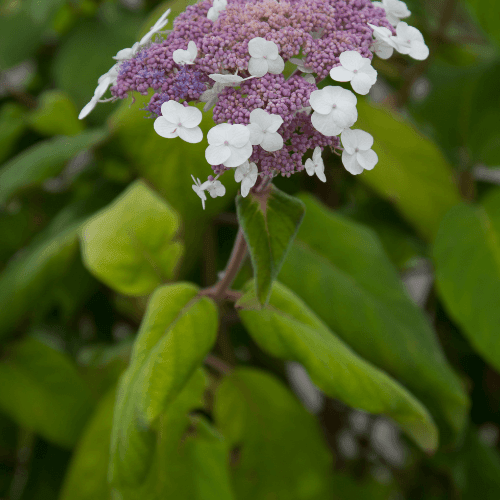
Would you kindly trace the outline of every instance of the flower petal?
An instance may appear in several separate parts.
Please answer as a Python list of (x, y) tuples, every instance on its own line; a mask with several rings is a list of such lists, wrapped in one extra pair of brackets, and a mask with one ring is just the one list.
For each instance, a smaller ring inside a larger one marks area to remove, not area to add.
[(229, 146), (231, 153), (229, 159), (223, 162), (224, 166), (229, 168), (233, 168), (238, 166), (244, 162), (249, 159), (252, 154), (253, 150), (252, 145), (248, 142), (244, 147), (238, 148), (231, 146)]
[(247, 128), (250, 132), (250, 143), (253, 145), (257, 145), (261, 144), (261, 143), (264, 138), (264, 133), (262, 129), (258, 124), (254, 123), (250, 123), (247, 127)]
[(268, 72), (274, 74), (280, 74), (283, 72), (285, 65), (284, 61), (281, 56), (277, 55), (279, 56), (275, 59), (271, 59), (269, 58), (267, 59), (268, 67)]
[(183, 105), (181, 110), (179, 107), (179, 113), (182, 124), (185, 128), (190, 128), (198, 126), (201, 122), (202, 118), (202, 112), (198, 108), (190, 106), (184, 107)]
[(356, 122), (357, 118), (357, 111), (355, 107), (347, 108), (343, 109), (339, 107), (339, 108), (333, 110), (331, 115), (333, 122), (337, 124), (338, 127), (342, 130), (351, 127)]
[(361, 95), (365, 95), (369, 93), (370, 90), (374, 83), (372, 77), (371, 77), (365, 73), (360, 72), (355, 75), (351, 81), (351, 84), (354, 91)]
[(281, 56), (279, 56), (279, 50), (277, 45), (274, 41), (265, 41), (265, 45), (266, 53), (263, 55), (266, 55), (269, 60), (274, 60)]
[(344, 151), (342, 155), (342, 162), (346, 170), (352, 174), (355, 175), (362, 173), (363, 169), (359, 164), (356, 159), (356, 154), (351, 155)]
[(410, 57), (411, 57), (417, 60), (425, 60), (429, 55), (429, 48), (423, 42), (415, 41), (414, 43), (413, 41), (411, 48), (409, 52)]
[(342, 146), (344, 147), (344, 151), (350, 155), (354, 155), (356, 147), (358, 147), (357, 136), (354, 130), (349, 129), (345, 129), (341, 135)]
[(207, 140), (210, 145), (223, 145), (224, 141), (228, 140), (230, 136), (231, 125), (227, 123), (223, 123), (215, 126), (210, 129), (207, 134)]
[(272, 152), (282, 149), (284, 143), (283, 139), (281, 135), (277, 133), (272, 133), (266, 132), (262, 141), (260, 144), (265, 151)]
[(356, 154), (357, 161), (364, 169), (369, 170), (373, 169), (378, 161), (378, 157), (375, 151), (371, 149), (365, 151), (361, 151)]
[(250, 114), (250, 123), (257, 124), (261, 129), (266, 130), (272, 123), (271, 115), (268, 112), (261, 108), (257, 108), (252, 110)]
[(241, 185), (241, 195), (242, 197), (246, 197), (249, 193), (250, 189), (255, 185), (256, 181), (256, 178), (255, 180), (248, 176), (242, 180)]
[(251, 75), (257, 77), (261, 77), (265, 75), (268, 71), (268, 62), (264, 59), (252, 57), (249, 61), (248, 66), (248, 70)]
[(209, 77), (216, 82), (221, 83), (231, 84), (236, 83), (243, 81), (243, 79), (241, 76), (233, 74), (209, 74)]
[(333, 120), (332, 113), (328, 114), (320, 114), (315, 111), (311, 116), (311, 122), (315, 129), (321, 133), (326, 136), (333, 136), (337, 135), (341, 132), (343, 127), (339, 127), (335, 121)]
[(82, 109), (78, 117), (80, 120), (83, 119), (90, 114), (90, 113), (95, 107), (98, 101), (94, 98), (92, 98), (90, 102), (85, 105)]
[(231, 155), (231, 150), (229, 146), (219, 145), (209, 145), (205, 151), (205, 157), (209, 164), (214, 165), (218, 165), (224, 163)]
[(315, 166), (313, 161), (311, 159), (307, 159), (304, 166), (307, 173), (310, 176), (314, 175), (315, 170)]
[(248, 46), (248, 51), (251, 57), (256, 58), (261, 58), (265, 55), (267, 55), (267, 51), (266, 40), (260, 37), (256, 37), (249, 41)]
[(200, 127), (189, 128), (179, 127), (178, 134), (181, 139), (189, 143), (198, 143), (202, 141), (203, 137), (203, 133)]
[(325, 91), (328, 87), (323, 88), (325, 89), (317, 90), (313, 91), (310, 95), (309, 101), (311, 106), (314, 111), (320, 114), (328, 115), (332, 111), (332, 107), (333, 103), (331, 96)]
[(354, 129), (356, 130), (352, 130), (355, 139), (356, 145), (360, 150), (365, 151), (371, 149), (373, 145), (374, 141), (373, 136), (367, 132), (359, 129)]
[(350, 50), (351, 51), (345, 51), (340, 54), (339, 59), (342, 66), (346, 69), (352, 71), (359, 68), (361, 66), (363, 58), (359, 52)]
[(189, 41), (187, 50), (189, 54), (190, 60), (191, 61), (195, 61), (193, 60), (197, 57), (198, 51), (198, 49), (195, 42), (193, 41)]
[(159, 136), (166, 138), (174, 138), (179, 135), (179, 131), (182, 127), (173, 124), (168, 121), (162, 116), (156, 119), (154, 123), (154, 129)]
[(271, 120), (271, 124), (267, 127), (267, 132), (277, 132), (277, 131), (283, 123), (284, 122), (283, 118), (279, 115), (271, 114), (273, 115), (270, 115)]
[(324, 173), (324, 164), (321, 164), (315, 168), (315, 172), (317, 176), (322, 182), (326, 182), (326, 177)]
[(330, 71), (330, 76), (333, 80), (342, 82), (346, 82), (351, 81), (354, 75), (353, 71), (348, 70), (341, 66), (335, 66), (337, 67), (333, 67)]
[(169, 122), (176, 125), (179, 123), (182, 123), (181, 115), (181, 111), (182, 105), (176, 101), (170, 100), (162, 104), (161, 109), (161, 113), (164, 118)]
[(246, 145), (250, 140), (250, 130), (245, 125), (239, 124), (232, 125), (228, 135), (229, 135), (228, 141), (230, 145), (235, 147), (240, 148)]
[(246, 175), (248, 174), (249, 168), (249, 164), (248, 160), (237, 167), (236, 166), (234, 178), (236, 182), (241, 182)]

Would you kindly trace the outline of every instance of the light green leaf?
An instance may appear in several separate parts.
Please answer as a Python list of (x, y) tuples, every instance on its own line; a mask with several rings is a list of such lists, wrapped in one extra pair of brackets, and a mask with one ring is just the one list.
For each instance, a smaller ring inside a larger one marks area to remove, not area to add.
[(401, 116), (380, 106), (369, 104), (361, 99), (358, 103), (359, 118), (356, 127), (367, 131), (374, 136), (374, 148), (380, 160), (372, 171), (365, 171), (359, 177), (361, 181), (373, 189), (380, 195), (393, 203), (401, 213), (425, 239), (431, 240), (435, 235), (441, 219), (449, 209), (460, 201), (458, 189), (454, 181), (452, 170), (439, 149), (428, 139), (423, 136)]
[(499, 335), (500, 315), (500, 190), (496, 188), (480, 205), (474, 206), (463, 204), (453, 208), (443, 220), (434, 244), (433, 255), (436, 271), (438, 291), (452, 317), (462, 328), (464, 334), (479, 353), (498, 370), (500, 370), (500, 339)]
[(240, 195), (237, 196), (236, 204), (238, 219), (246, 240), (253, 265), (257, 297), (262, 305), (267, 303), (271, 290), (272, 283), (278, 274), (303, 218), (305, 211), (305, 207), (301, 201), (279, 190), (272, 184), (269, 189), (257, 194), (251, 193), (245, 198)]
[(237, 455), (236, 462), (232, 469), (233, 486), (238, 500), (250, 500), (268, 498), (276, 500), (321, 500), (332, 497), (331, 482), (332, 458), (325, 444), (319, 427), (313, 416), (307, 412), (283, 384), (267, 373), (252, 368), (238, 368), (223, 380), (216, 392), (214, 411), (215, 422)]
[(20, 190), (28, 187), (40, 185), (46, 180), (59, 174), (67, 161), (79, 153), (95, 146), (104, 140), (107, 136), (107, 131), (103, 129), (85, 131), (76, 137), (58, 137), (35, 144), (5, 164), (0, 170), (0, 205), (6, 204), (9, 199)]
[(98, 279), (117, 291), (126, 295), (148, 295), (159, 285), (174, 278), (176, 267), (183, 252), (183, 246), (180, 242), (172, 241), (178, 231), (180, 223), (178, 215), (156, 194), (141, 181), (136, 181), (114, 202), (89, 221), (83, 228), (80, 235), (81, 239), (83, 259), (86, 266)]
[(341, 338), (361, 356), (403, 383), (431, 410), (442, 432), (441, 440), (445, 442), (458, 437), (465, 423), (468, 411), (468, 400), (459, 380), (445, 358), (435, 334), (423, 313), (410, 299), (395, 268), (390, 262), (375, 234), (368, 228), (354, 222), (322, 206), (310, 196), (304, 194), (302, 198), (306, 206), (306, 216), (280, 275), (279, 279), (301, 297), (316, 314)]
[(67, 94), (59, 90), (49, 90), (42, 94), (39, 99), (39, 105), (37, 109), (29, 115), (28, 121), (32, 128), (38, 132), (45, 135), (62, 135), (73, 136), (79, 134), (83, 129), (83, 123), (78, 118), (78, 112), (76, 107)]
[(3, 162), (10, 154), (16, 145), (17, 140), (23, 133), (26, 127), (26, 125), (23, 108), (17, 104), (7, 102), (0, 110), (0, 162)]
[(138, 487), (144, 480), (150, 465), (155, 439), (153, 428), (161, 413), (172, 404), (189, 378), (201, 363), (212, 347), (217, 334), (217, 308), (209, 298), (197, 296), (198, 290), (194, 285), (183, 283), (161, 287), (151, 296), (134, 348), (131, 364), (121, 380), (115, 413), (115, 422), (113, 430), (112, 463), (111, 477), (114, 483)]
[(71, 448), (77, 440), (92, 410), (93, 404), (88, 387), (80, 376), (71, 360), (64, 354), (51, 348), (34, 338), (28, 338), (22, 341), (5, 346), (0, 364), (0, 409), (23, 427), (34, 431), (49, 441), (64, 447)]
[(111, 500), (111, 490), (107, 480), (107, 469), (109, 461), (109, 450), (116, 391), (114, 387), (101, 400), (89, 421), (75, 450), (62, 487), (59, 500)]
[(265, 351), (276, 357), (299, 362), (306, 368), (313, 382), (329, 396), (341, 400), (351, 407), (361, 409), (374, 414), (385, 414), (394, 419), (402, 428), (420, 447), (429, 452), (435, 451), (438, 443), (438, 433), (432, 418), (424, 406), (410, 393), (386, 374), (361, 358), (328, 329), (297, 296), (276, 282), (274, 286), (269, 305), (262, 311), (240, 310), (239, 313), (244, 325), (257, 344)]

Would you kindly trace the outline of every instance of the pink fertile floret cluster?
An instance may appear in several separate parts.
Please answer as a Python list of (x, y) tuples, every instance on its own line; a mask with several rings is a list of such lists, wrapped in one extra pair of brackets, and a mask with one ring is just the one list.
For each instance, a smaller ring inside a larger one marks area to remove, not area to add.
[[(146, 95), (151, 88), (156, 91), (146, 109), (158, 117), (162, 103), (171, 100), (182, 102), (198, 101), (202, 93), (214, 84), (208, 74), (237, 73), (243, 77), (248, 77), (249, 41), (258, 36), (276, 44), (284, 61), (302, 56), (304, 65), (312, 70), (315, 83), (306, 80), (303, 73), (297, 72), (287, 79), (281, 74), (269, 74), (242, 82), (239, 88), (227, 87), (223, 89), (213, 110), (213, 117), (216, 124), (224, 123), (248, 125), (250, 113), (254, 108), (261, 108), (273, 114), (278, 114), (285, 120), (277, 132), (284, 138), (284, 148), (275, 152), (268, 152), (254, 145), (251, 159), (265, 175), (281, 174), (286, 177), (303, 169), (302, 158), (309, 149), (340, 146), (338, 137), (327, 137), (314, 129), (307, 110), (310, 94), (318, 89), (317, 84), (327, 76), (331, 68), (339, 64), (339, 57), (342, 52), (354, 50), (371, 60), (372, 30), (366, 23), (389, 28), (394, 34), (394, 28), (386, 19), (384, 10), (373, 5), (370, 0), (230, 0), (215, 22), (207, 18), (207, 12), (212, 6), (213, 0), (205, 0), (188, 8), (174, 20), (173, 29), (163, 42), (155, 43), (139, 52), (136, 57), (123, 63), (116, 83), (111, 90), (114, 97), (125, 98), (133, 91)], [(193, 65), (178, 66), (171, 57), (176, 49), (186, 50), (189, 41), (194, 41), (199, 51)], [(214, 174), (222, 173), (227, 168), (213, 165)]]

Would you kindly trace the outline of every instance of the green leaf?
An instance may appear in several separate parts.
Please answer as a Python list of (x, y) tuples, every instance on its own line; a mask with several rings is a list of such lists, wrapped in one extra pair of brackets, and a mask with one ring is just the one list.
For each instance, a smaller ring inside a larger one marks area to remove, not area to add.
[(17, 324), (24, 320), (38, 300), (55, 283), (64, 276), (78, 252), (78, 242), (75, 229), (70, 230), (31, 246), (17, 258), (10, 261), (0, 275), (0, 308), (3, 312), (0, 316), (0, 339), (10, 333)]
[(257, 344), (265, 351), (276, 357), (299, 362), (306, 368), (313, 382), (329, 396), (341, 400), (351, 407), (361, 409), (374, 414), (385, 414), (394, 419), (402, 428), (424, 450), (431, 452), (437, 448), (438, 440), (437, 430), (432, 418), (424, 406), (410, 393), (386, 374), (361, 358), (328, 329), (297, 296), (276, 282), (274, 286), (269, 305), (262, 311), (240, 310), (239, 313), (244, 325)]
[(411, 301), (394, 267), (390, 262), (378, 238), (370, 229), (332, 211), (321, 205), (310, 196), (300, 196), (305, 203), (307, 213), (298, 235), (280, 274), (279, 279), (301, 297), (316, 314), (345, 342), (361, 356), (403, 383), (431, 410), (441, 429), (443, 442), (458, 437), (465, 423), (468, 410), (468, 401), (460, 382), (444, 356), (435, 334), (423, 312)]
[(453, 208), (443, 220), (434, 244), (433, 252), (438, 290), (450, 315), (462, 328), (464, 333), (474, 348), (479, 353), (498, 370), (500, 370), (500, 339), (498, 335), (498, 326), (500, 322), (500, 190), (496, 189), (479, 205), (474, 206), (463, 204)]
[(76, 137), (58, 137), (36, 144), (23, 152), (5, 164), (0, 170), (0, 205), (4, 205), (14, 194), (27, 187), (40, 185), (46, 180), (59, 174), (67, 161), (79, 153), (95, 146), (104, 140), (107, 136), (107, 131), (103, 129), (85, 131)]
[(159, 285), (174, 278), (176, 267), (183, 252), (183, 246), (180, 242), (172, 241), (179, 228), (180, 223), (178, 215), (156, 194), (141, 181), (136, 181), (116, 200), (88, 222), (83, 228), (80, 235), (81, 239), (83, 259), (86, 266), (98, 279), (117, 291), (126, 295), (148, 295)]
[(469, 6), (470, 11), (483, 29), (485, 34), (495, 42), (497, 46), (500, 46), (500, 28), (497, 21), (500, 19), (500, 5), (494, 0), (466, 0), (465, 4)]
[(272, 283), (279, 272), (304, 216), (305, 208), (301, 201), (279, 190), (271, 184), (269, 189), (257, 194), (251, 193), (245, 198), (240, 195), (237, 196), (236, 205), (239, 222), (247, 243), (253, 266), (257, 296), (261, 304), (267, 303), (271, 292)]
[(72, 447), (77, 440), (92, 410), (93, 404), (88, 387), (80, 376), (71, 360), (64, 354), (33, 338), (28, 339), (5, 346), (0, 364), (0, 409), (23, 427), (34, 431), (49, 441), (64, 447)]
[(111, 490), (107, 480), (107, 470), (109, 459), (110, 440), (113, 417), (113, 412), (117, 388), (113, 388), (102, 398), (87, 425), (77, 446), (66, 474), (59, 498), (59, 500), (109, 500), (111, 496)]
[(259, 370), (248, 368), (239, 368), (223, 379), (215, 394), (214, 414), (216, 425), (226, 437), (238, 458), (232, 469), (233, 486), (238, 500), (247, 500), (270, 498), (277, 500), (321, 500), (332, 497), (331, 482), (332, 458), (325, 444), (319, 427), (313, 416), (307, 412), (283, 384), (270, 375)]
[(83, 131), (83, 123), (78, 120), (78, 112), (76, 107), (66, 93), (58, 90), (49, 90), (42, 94), (39, 99), (39, 105), (37, 109), (29, 115), (28, 121), (31, 127), (38, 132), (45, 135), (60, 135), (74, 136)]
[(380, 106), (360, 100), (358, 104), (359, 116), (357, 127), (367, 131), (373, 135), (375, 141), (374, 148), (378, 155), (379, 161), (375, 168), (362, 174), (359, 179), (373, 189), (380, 195), (392, 202), (406, 219), (412, 224), (422, 237), (429, 240), (435, 236), (440, 221), (447, 211), (461, 200), (454, 180), (452, 170), (440, 151), (431, 141), (422, 135), (399, 115)]
[(10, 154), (16, 145), (17, 140), (23, 133), (26, 127), (23, 108), (17, 104), (11, 103), (6, 103), (0, 110), (0, 162), (3, 162)]
[(121, 380), (115, 413), (115, 422), (113, 430), (112, 461), (112, 479), (115, 484), (136, 487), (144, 481), (152, 459), (155, 439), (155, 435), (152, 428), (162, 412), (172, 404), (187, 381), (211, 349), (217, 334), (217, 308), (209, 298), (197, 296), (198, 290), (194, 285), (182, 283), (162, 287), (155, 291), (149, 302), (147, 311), (134, 346), (131, 364)]

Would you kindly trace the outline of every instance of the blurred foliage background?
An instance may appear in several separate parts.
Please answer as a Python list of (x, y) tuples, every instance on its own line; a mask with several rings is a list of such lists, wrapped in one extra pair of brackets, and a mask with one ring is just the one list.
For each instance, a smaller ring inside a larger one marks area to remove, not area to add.
[[(277, 360), (259, 347), (250, 333), (255, 326), (249, 316), (241, 324), (233, 308), (224, 305), (215, 355), (228, 365), (242, 365), (240, 376), (255, 391), (254, 400), (270, 411), (262, 418), (241, 420), (248, 438), (237, 440), (240, 406), (227, 416), (223, 402), (231, 399), (231, 382), (223, 381), (214, 405), (210, 401), (221, 374), (207, 367), (208, 387), (193, 378), (194, 401), (181, 401), (197, 432), (183, 453), (172, 452), (160, 475), (166, 474), (163, 498), (224, 499), (234, 498), (273, 499), (445, 499), (500, 498), (499, 414), (500, 394), (500, 77), (500, 4), (482, 0), (409, 0), (410, 24), (420, 28), (432, 52), (429, 59), (420, 63), (395, 54), (389, 61), (374, 60), (380, 79), (368, 98), (359, 101), (359, 127), (373, 134), (379, 163), (374, 170), (353, 178), (333, 153), (325, 159), (327, 184), (302, 174), (275, 181), (280, 190), (301, 196), (307, 206), (306, 220), (279, 277), (357, 354), (398, 380), (428, 407), (440, 430), (440, 447), (434, 455), (421, 452), (390, 419), (358, 411), (318, 392), (298, 363)], [(208, 200), (206, 212), (191, 189), (191, 174), (202, 179), (211, 172), (203, 156), (204, 143), (193, 145), (156, 136), (143, 108), (144, 99), (101, 105), (82, 123), (76, 116), (93, 94), (98, 77), (111, 67), (117, 50), (131, 46), (169, 5), (172, 19), (187, 6), (179, 0), (160, 4), (153, 0), (0, 0), (0, 500), (106, 500), (112, 497), (106, 481), (114, 398), (118, 378), (128, 364), (134, 340), (157, 278), (132, 283), (100, 272), (82, 252), (79, 237), (91, 218), (124, 192), (153, 202), (140, 210), (157, 210), (155, 217), (170, 224), (169, 229), (157, 228), (159, 238), (167, 235), (179, 264), (164, 280), (191, 281), (203, 287), (213, 284), (227, 261), (237, 230), (234, 201), (237, 187), (230, 175), (224, 176), (226, 197)], [(421, 349), (422, 341), (432, 329), (469, 400), (447, 394), (445, 378), (437, 368), (443, 356), (431, 341), (428, 353)], [(110, 239), (119, 236), (127, 206), (109, 225)], [(238, 456), (241, 446), (251, 462), (252, 475), (247, 476)], [(237, 288), (252, 275), (248, 259), (238, 277)], [(308, 475), (301, 488), (289, 485), (305, 471)], [(176, 415), (166, 415), (171, 430)], [(209, 402), (199, 404), (204, 389)], [(181, 489), (194, 481), (196, 489)]]

